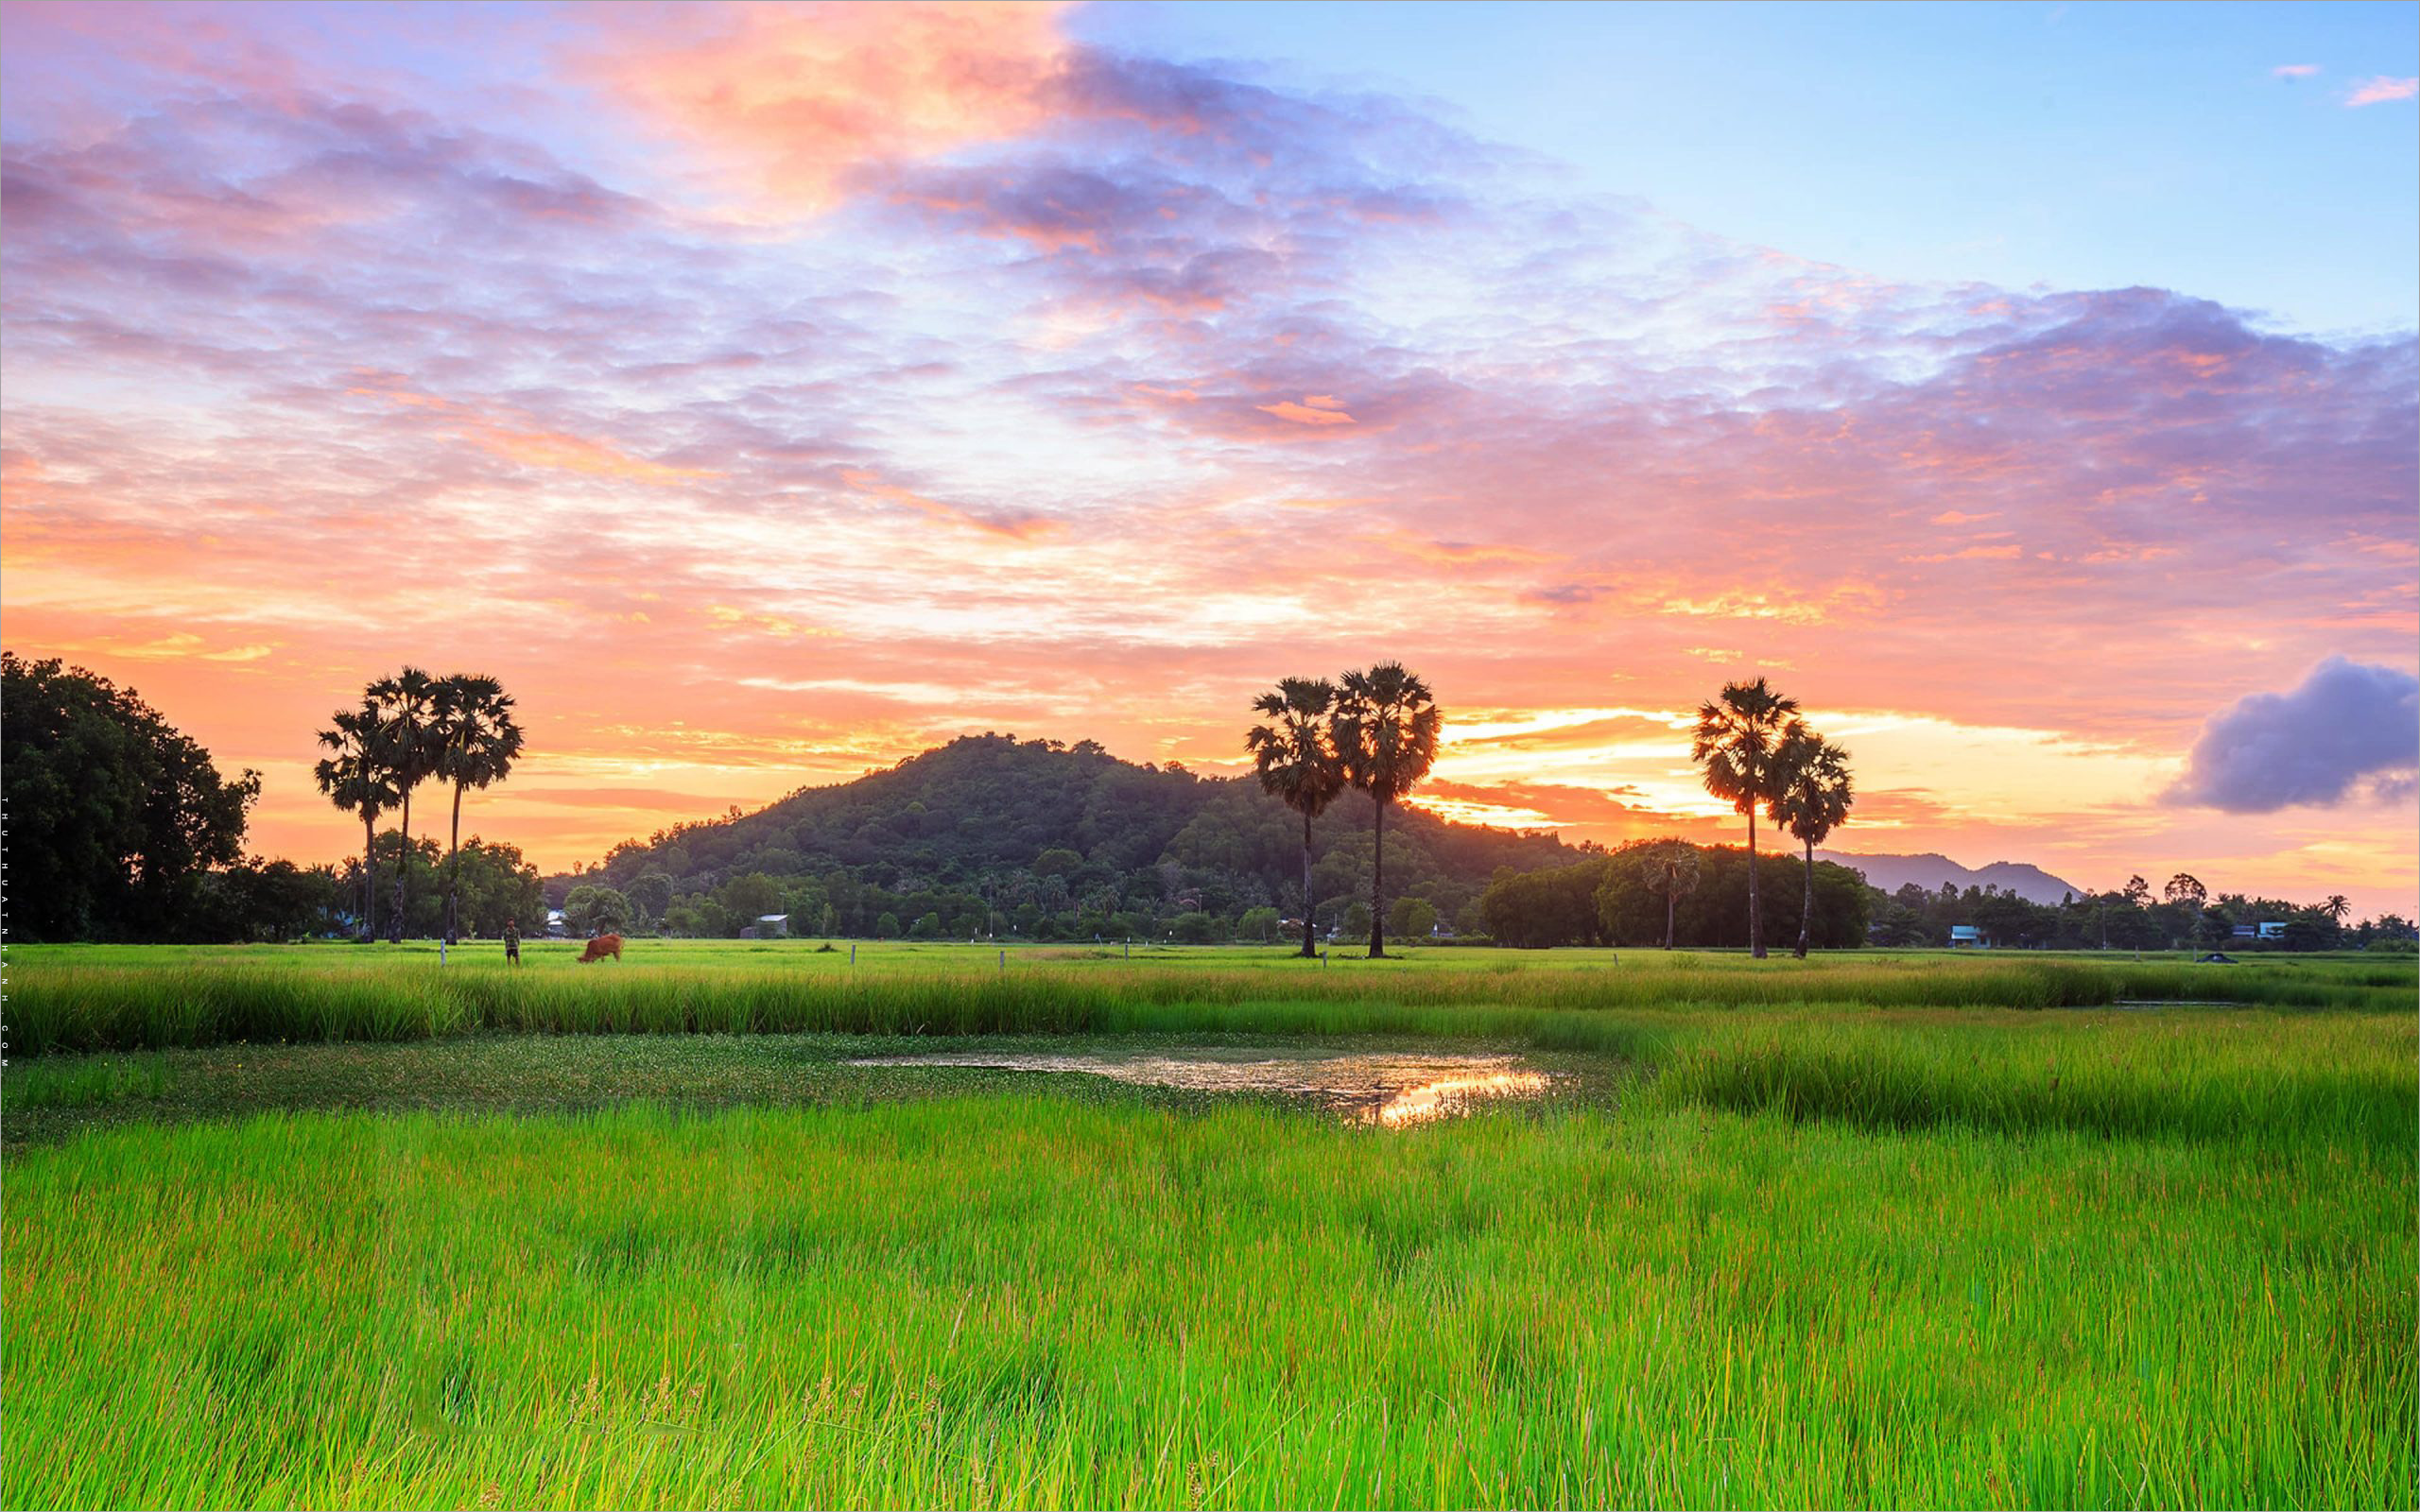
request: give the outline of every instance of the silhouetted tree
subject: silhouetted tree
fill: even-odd
[[[1344,675],[1331,727],[1331,739],[1348,783],[1371,795],[1374,804],[1373,874],[1369,956],[1384,957],[1383,832],[1387,805],[1408,793],[1433,765],[1443,717],[1426,682],[1397,662],[1387,662]]]
[[[359,936],[366,941],[376,938],[376,881],[375,833],[377,817],[400,800],[382,747],[382,725],[378,710],[366,699],[358,710],[337,710],[332,717],[333,728],[318,731],[318,744],[335,754],[317,763],[314,775],[319,787],[341,812],[360,814],[365,827],[363,906]]]
[[[1261,787],[1303,816],[1303,957],[1314,957],[1312,822],[1346,786],[1342,765],[1332,740],[1328,718],[1337,699],[1337,688],[1327,680],[1288,678],[1254,700],[1254,711],[1271,717],[1275,724],[1253,726],[1244,738]]]
[[[524,733],[513,718],[514,700],[495,679],[483,675],[456,674],[436,684],[433,722],[429,732],[436,745],[434,775],[454,787],[447,866],[447,896],[443,937],[449,945],[458,940],[458,881],[457,873],[462,798],[467,787],[484,788],[506,778],[524,747]]]
[[[0,790],[8,819],[8,925],[20,940],[166,936],[177,929],[203,888],[206,868],[235,863],[261,779],[255,771],[223,779],[206,749],[172,727],[136,695],[83,668],[0,652]]]
[[[1769,803],[1768,816],[1803,842],[1806,857],[1804,912],[1794,956],[1804,959],[1808,952],[1813,919],[1814,848],[1846,819],[1855,799],[1847,752],[1797,721],[1790,722],[1775,759],[1775,792]]]
[[[1786,728],[1798,707],[1795,700],[1775,693],[1761,676],[1752,682],[1725,684],[1717,699],[1701,705],[1692,747],[1692,761],[1705,766],[1704,783],[1711,794],[1729,802],[1749,820],[1748,862],[1751,955],[1762,959],[1767,954],[1762,932],[1756,865],[1755,824],[1757,808],[1772,799],[1774,789],[1774,760]]]
[[[408,837],[411,790],[436,773],[440,750],[435,735],[438,704],[437,680],[421,668],[406,665],[398,675],[374,681],[367,691],[367,701],[377,710],[381,735],[378,746],[400,799],[401,831]],[[398,868],[390,939],[399,942],[403,938],[408,907],[408,868]]]

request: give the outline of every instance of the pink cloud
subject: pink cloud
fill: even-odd
[[[745,180],[769,208],[826,210],[848,194],[848,180],[873,165],[932,158],[960,146],[1025,134],[1049,118],[1052,81],[1067,65],[1068,46],[1057,28],[1057,4],[918,0],[877,6],[822,3],[789,6],[704,5],[592,11],[601,35],[577,61],[579,75],[645,119],[651,128]]]
[[[2275,66],[2272,71],[2273,77],[2284,78],[2298,78],[2313,77],[2321,72],[2321,65],[2310,63],[2294,63]]]
[[[2357,83],[2345,96],[2344,103],[2347,108],[2359,108],[2377,104],[2413,99],[2420,94],[2420,77],[2398,77],[2377,76]]]

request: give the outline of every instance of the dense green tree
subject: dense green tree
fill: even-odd
[[[316,763],[315,779],[320,789],[340,811],[360,814],[365,826],[359,936],[364,941],[376,938],[376,884],[375,841],[377,817],[401,800],[381,748],[382,732],[377,710],[366,700],[358,710],[336,710],[330,729],[318,731],[318,744],[334,754]]]
[[[1768,803],[1768,816],[1805,846],[1803,924],[1792,954],[1802,959],[1807,954],[1814,910],[1815,847],[1847,817],[1855,798],[1847,752],[1794,720],[1775,755],[1774,787]]]
[[[432,775],[453,787],[446,883],[447,896],[443,938],[450,944],[458,939],[458,880],[453,861],[459,850],[461,807],[467,788],[484,789],[505,779],[524,747],[525,734],[512,717],[515,701],[494,678],[477,674],[454,674],[436,683],[431,735],[437,748]]]
[[[1426,899],[1416,897],[1398,897],[1389,909],[1389,933],[1399,938],[1419,938],[1428,936],[1437,922],[1438,913],[1436,906]]]
[[[181,941],[199,943],[279,943],[332,933],[340,926],[343,893],[337,873],[326,866],[303,868],[285,860],[258,861],[248,858],[202,874],[197,897],[175,922],[171,936]]]
[[[1337,701],[1337,687],[1324,679],[1288,678],[1254,700],[1253,711],[1270,716],[1274,723],[1255,726],[1247,731],[1245,745],[1254,763],[1254,775],[1262,789],[1299,814],[1303,823],[1302,847],[1304,936],[1300,954],[1306,958],[1316,954],[1314,933],[1313,822],[1346,787],[1345,769],[1332,737],[1330,717]]]
[[[517,924],[525,935],[544,935],[547,922],[544,888],[535,867],[527,862],[517,846],[505,842],[485,842],[475,835],[463,843],[448,860],[447,869],[458,889],[458,924],[470,934],[490,938],[501,936],[508,922]]]
[[[1217,942],[1220,934],[1218,920],[1209,913],[1199,911],[1188,911],[1176,915],[1169,922],[1169,936],[1176,943],[1200,945]]]
[[[197,895],[205,869],[236,861],[259,775],[247,769],[232,781],[221,777],[205,749],[173,728],[135,694],[82,668],[0,653],[0,779],[9,822],[9,925],[17,939],[164,938]]]
[[[436,774],[441,750],[436,738],[439,681],[424,669],[407,665],[395,675],[373,681],[366,691],[366,701],[376,710],[380,734],[376,745],[400,799],[400,826],[408,835],[412,790]],[[399,942],[404,936],[407,918],[410,868],[399,868],[389,938]]]
[[[573,888],[566,898],[562,910],[567,930],[575,936],[592,938],[599,935],[619,933],[630,927],[631,906],[624,894],[614,887],[584,884]]]
[[[1635,861],[1641,881],[1648,889],[1666,901],[1664,948],[1668,951],[1674,947],[1675,918],[1678,900],[1694,891],[1702,880],[1702,867],[1697,848],[1683,840],[1674,839],[1654,843],[1641,850]]]
[[[886,911],[879,915],[874,927],[874,935],[877,939],[890,939],[898,937],[901,932],[900,921],[895,914]]]
[[[406,846],[401,830],[389,828],[376,833],[367,867],[349,857],[339,874],[348,897],[354,896],[373,877],[380,880],[391,900],[390,881],[400,869],[408,869],[413,885],[411,889],[413,916],[406,921],[406,934],[417,936],[441,923],[441,895],[432,887],[441,876],[441,854],[434,840],[422,839]]]
[[[1426,683],[1399,663],[1386,662],[1343,675],[1330,724],[1331,742],[1348,783],[1368,795],[1374,802],[1370,958],[1385,956],[1381,921],[1385,905],[1383,863],[1384,821],[1389,806],[1409,793],[1433,765],[1443,718]]]
[[[1264,943],[1271,942],[1282,920],[1278,909],[1264,905],[1246,910],[1241,917],[1237,930],[1238,937]]]
[[[1056,847],[1043,850],[1035,858],[1030,869],[1038,876],[1065,876],[1077,872],[1083,865],[1083,858],[1080,853],[1070,849]]]
[[[671,877],[660,870],[649,870],[640,874],[622,889],[640,919],[658,921],[663,920],[673,898],[673,883]]]
[[[1342,939],[1353,939],[1364,937],[1374,926],[1372,910],[1367,902],[1354,899],[1346,904],[1338,926],[1338,934]]]
[[[1478,907],[1489,936],[1498,944],[1519,948],[1541,948],[1570,944],[1595,944],[1603,937],[1598,894],[1612,863],[1610,857],[1593,854],[1568,866],[1519,872],[1504,868],[1479,898]]]
[[[1729,802],[1748,819],[1748,913],[1752,954],[1761,959],[1766,954],[1757,885],[1755,819],[1758,808],[1773,797],[1775,790],[1775,758],[1798,703],[1773,691],[1760,676],[1752,682],[1726,683],[1717,698],[1700,705],[1691,751],[1692,761],[1705,767],[1704,785],[1716,797]]]
[[[761,918],[781,911],[782,888],[772,877],[761,872],[752,872],[727,881],[717,893],[717,901],[748,923],[753,923]]]

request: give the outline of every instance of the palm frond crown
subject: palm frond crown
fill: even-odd
[[[1847,751],[1794,721],[1774,755],[1774,789],[1767,807],[1767,816],[1795,837],[1810,845],[1820,845],[1835,828],[1845,821],[1856,798]]]
[[[1383,804],[1404,796],[1427,773],[1436,756],[1443,717],[1426,682],[1397,662],[1386,662],[1344,675],[1334,722],[1334,741],[1348,782]]]
[[[1731,803],[1737,813],[1749,814],[1771,798],[1775,756],[1799,707],[1796,700],[1774,692],[1761,676],[1752,682],[1725,684],[1717,699],[1701,704],[1691,748],[1692,761],[1704,766],[1704,784],[1712,795]]]

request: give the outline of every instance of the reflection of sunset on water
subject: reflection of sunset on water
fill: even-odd
[[[1397,1126],[1431,1121],[1469,1111],[1468,1103],[1494,1099],[1536,1097],[1544,1094],[1549,1081],[1545,1074],[1534,1072],[1497,1072],[1479,1075],[1449,1077],[1398,1091],[1378,1107],[1363,1109],[1357,1115],[1360,1122]]]

